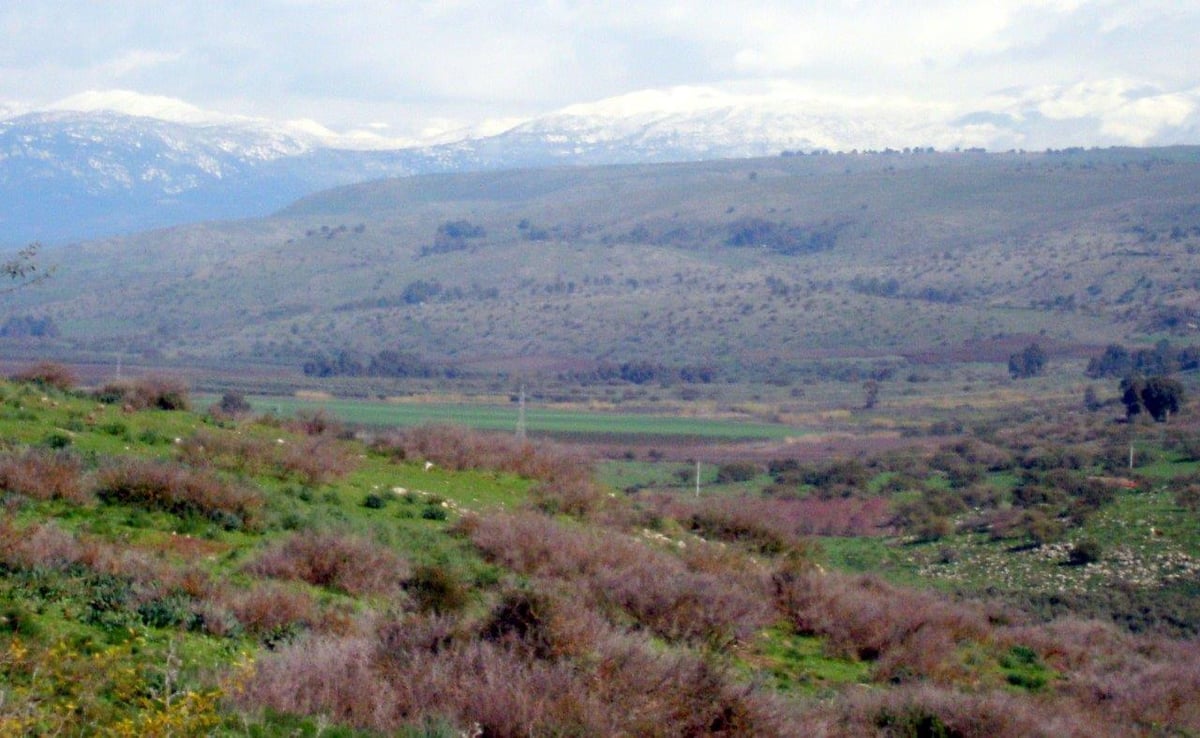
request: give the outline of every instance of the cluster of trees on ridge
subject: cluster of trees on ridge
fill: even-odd
[[[415,355],[395,350],[386,349],[373,355],[349,350],[340,350],[315,356],[304,363],[303,371],[306,376],[326,378],[335,376],[358,377],[420,378],[444,377],[451,378],[458,376],[458,371],[452,367],[439,365],[426,361]]]
[[[1175,348],[1168,341],[1164,340],[1156,344],[1154,348],[1133,351],[1116,344],[1109,344],[1101,356],[1090,359],[1085,372],[1087,376],[1094,379],[1107,378],[1123,378],[1132,374],[1147,376],[1172,374],[1177,371],[1189,371],[1200,369],[1200,348],[1194,347]]]
[[[469,249],[474,241],[478,241],[486,236],[486,230],[481,226],[463,219],[441,223],[437,229],[432,243],[424,246],[420,249],[419,256],[423,257],[438,254],[450,253]]]

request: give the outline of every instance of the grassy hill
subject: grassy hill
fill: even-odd
[[[1029,411],[975,412],[972,428],[941,446],[863,457],[723,465],[698,499],[671,463],[615,462],[641,480],[623,493],[607,485],[587,461],[556,447],[429,425],[364,441],[321,413],[292,418],[189,411],[186,391],[175,382],[147,379],[86,392],[71,389],[62,369],[41,367],[19,383],[0,383],[0,628],[0,733],[7,735],[412,735],[859,735],[1068,736],[1186,735],[1200,730],[1195,573],[1200,570],[1200,529],[1196,516],[1196,419],[1185,413],[1168,426],[1121,427],[1054,403]],[[1138,447],[1138,470],[1122,468],[1131,429]]]
[[[998,154],[929,152],[807,156],[678,165],[536,170],[390,180],[344,188],[304,199],[270,219],[202,224],[74,247],[48,255],[60,267],[51,283],[8,297],[10,314],[52,318],[60,336],[40,342],[40,353],[113,362],[118,353],[132,360],[215,366],[277,365],[296,373],[314,356],[371,358],[386,350],[404,355],[408,372],[579,375],[608,364],[647,362],[673,367],[712,367],[720,378],[792,383],[822,360],[898,367],[949,360],[992,359],[1037,338],[1057,357],[1075,356],[1113,341],[1142,341],[1197,331],[1200,154],[1195,148]]]

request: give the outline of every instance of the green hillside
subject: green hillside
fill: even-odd
[[[705,471],[703,497],[693,496],[690,465],[615,461],[599,476],[588,461],[560,448],[442,426],[362,438],[321,412],[291,418],[193,410],[180,383],[149,379],[78,392],[61,368],[44,366],[0,387],[0,735],[128,736],[795,735],[1129,736],[1190,735],[1200,730],[1195,574],[1200,570],[1195,437],[1200,427],[1186,411],[1168,425],[1122,425],[1054,402],[1032,410],[975,411],[963,435],[896,453],[729,463]],[[1137,444],[1137,470],[1125,469],[1125,443]],[[600,477],[641,480],[621,492]]]
[[[59,269],[50,283],[8,297],[10,314],[52,319],[58,337],[42,338],[35,349],[74,360],[127,361],[232,367],[270,364],[299,375],[306,362],[406,376],[525,374],[585,378],[599,368],[644,362],[670,370],[706,368],[720,379],[793,382],[821,360],[896,367],[949,360],[1003,360],[1013,348],[1039,337],[1055,357],[1077,356],[1113,341],[1132,342],[1196,332],[1200,226],[1200,155],[1195,148],[998,154],[913,152],[804,156],[694,164],[520,171],[392,180],[353,186],[306,198],[270,219],[189,226],[47,252]],[[369,362],[390,351],[373,371]]]

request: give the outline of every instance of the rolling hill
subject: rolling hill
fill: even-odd
[[[524,170],[414,177],[347,186],[303,198],[268,218],[177,227],[45,252],[59,268],[51,283],[7,296],[9,315],[50,318],[60,334],[42,341],[42,350],[67,358],[124,356],[174,364],[275,365],[296,373],[315,358],[367,365],[383,351],[402,373],[589,372],[638,363],[671,368],[712,368],[718,377],[787,383],[828,362],[868,367],[867,373],[947,360],[1002,360],[1016,347],[1040,340],[1053,356],[1091,354],[1107,343],[1187,335],[1196,332],[1200,276],[1200,148],[1173,148],[996,154],[911,152],[804,155],[718,162]]]

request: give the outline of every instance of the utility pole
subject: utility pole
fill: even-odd
[[[518,416],[516,430],[516,437],[520,440],[526,440],[526,421],[525,408],[526,402],[525,387],[522,383],[519,394],[519,403]]]
[[[695,494],[698,499],[700,496],[700,485],[701,463],[698,459],[696,462],[695,483]]]

